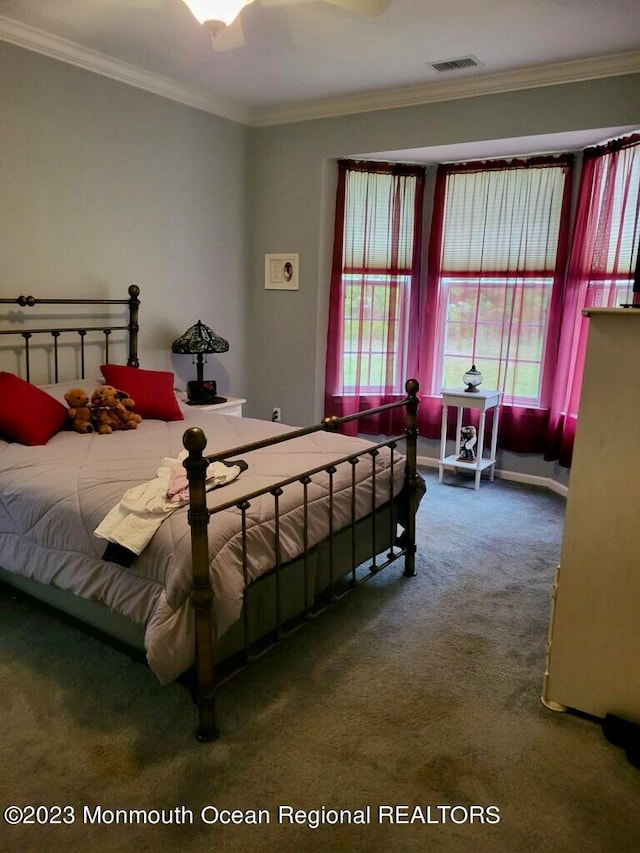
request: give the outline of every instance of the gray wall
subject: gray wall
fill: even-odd
[[[0,137],[0,293],[7,298],[28,292],[40,297],[66,294],[122,298],[131,282],[141,286],[141,366],[175,370],[185,380],[195,375],[189,356],[170,356],[170,342],[200,317],[230,342],[229,353],[211,357],[208,370],[219,382],[221,391],[240,395],[248,392],[246,204],[248,131],[245,127],[77,68],[0,42],[0,119],[3,128]]]
[[[321,413],[322,373],[317,367],[324,354],[335,182],[335,158],[362,153],[563,132],[640,123],[640,74],[620,77],[357,115],[252,129],[250,147],[252,323],[254,350],[260,355],[252,371],[251,404],[254,414],[267,417],[273,403],[282,405],[285,420],[306,421]],[[299,292],[276,292],[263,290],[263,265],[266,252],[299,252],[301,269]]]
[[[189,358],[169,354],[170,341],[199,317],[230,341],[230,352],[210,359],[206,375],[218,379],[221,393],[248,398],[247,415],[268,418],[274,405],[281,406],[284,421],[303,424],[321,418],[328,295],[336,177],[335,158],[372,152],[640,123],[640,74],[279,126],[250,129],[20,48],[0,42],[0,199],[0,292],[4,297],[29,292],[42,296],[72,293],[121,297],[131,282],[142,288],[140,355],[144,367],[174,370],[183,382],[194,374]],[[295,252],[300,254],[300,291],[264,291],[264,253]],[[523,469],[536,468],[538,460],[522,459]],[[511,457],[504,467],[518,465]]]
[[[272,405],[281,405],[283,420],[296,424],[309,422],[322,416],[323,372],[336,174],[335,158],[370,152],[430,146],[640,124],[640,74],[620,77],[349,116],[252,129],[250,142],[252,347],[257,358],[252,361],[249,415],[268,418]],[[296,252],[300,254],[300,292],[266,292],[263,287],[263,259],[266,252]],[[522,460],[525,470],[534,469],[539,476],[553,476],[557,469],[528,458]],[[503,467],[517,467],[519,459],[510,453]],[[424,443],[425,454],[435,455],[434,448]]]

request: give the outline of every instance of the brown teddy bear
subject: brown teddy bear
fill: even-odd
[[[95,430],[92,421],[92,411],[90,407],[90,399],[84,390],[78,388],[74,388],[66,392],[64,396],[69,407],[68,414],[68,418],[71,428],[78,433],[91,433]]]
[[[116,411],[121,423],[121,428],[128,429],[136,429],[138,424],[142,421],[142,417],[133,411],[135,407],[135,402],[125,392],[119,391],[118,393],[123,409],[117,408]]]
[[[115,430],[137,428],[137,422],[127,419],[127,411],[121,402],[121,397],[125,398],[124,392],[120,392],[111,385],[101,385],[96,388],[91,397],[91,404],[93,415],[93,421],[99,434],[109,434]]]

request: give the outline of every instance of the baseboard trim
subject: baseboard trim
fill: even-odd
[[[519,472],[503,470],[495,468],[495,478],[507,480],[546,489],[566,499],[568,492],[568,487],[555,481],[553,478],[527,474]],[[439,465],[438,459],[431,457],[417,456],[417,464],[422,467],[438,469]]]

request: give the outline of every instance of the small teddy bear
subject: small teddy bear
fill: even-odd
[[[121,421],[119,411],[126,411],[120,402],[118,392],[113,386],[105,385],[101,385],[96,388],[91,397],[91,405],[93,416],[93,420],[98,434],[109,434],[116,430],[124,428]]]
[[[142,417],[133,411],[135,407],[135,402],[124,392],[118,392],[123,410],[117,409],[117,413],[120,420],[123,425],[121,428],[132,429],[136,429],[138,424],[142,421]]]
[[[135,404],[126,392],[120,391],[109,385],[101,385],[94,390],[91,399],[93,421],[99,434],[108,434],[117,430],[128,430],[135,429],[142,420],[141,416],[132,411]]]
[[[94,429],[92,422],[92,411],[90,407],[90,399],[84,390],[78,388],[74,388],[66,392],[64,396],[69,407],[68,414],[68,419],[72,429],[79,433],[92,433]]]

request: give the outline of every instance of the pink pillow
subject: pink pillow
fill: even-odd
[[[29,383],[12,373],[0,372],[0,431],[8,440],[31,446],[44,445],[65,426],[67,419],[67,407],[36,386]]]
[[[183,420],[184,416],[176,398],[173,385],[174,381],[174,374],[170,372],[145,370],[139,368],[109,364],[101,365],[101,370],[105,383],[113,386],[117,389],[126,392],[135,402],[134,411],[145,418],[169,421],[176,420]]]

